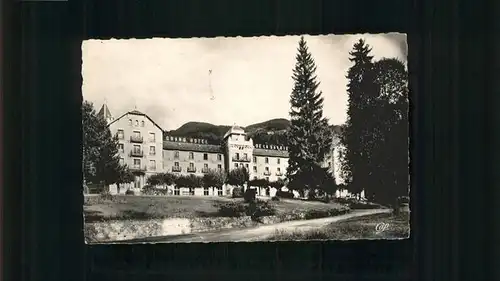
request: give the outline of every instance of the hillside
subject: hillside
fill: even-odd
[[[280,145],[286,145],[286,132],[290,125],[290,121],[283,118],[279,118],[277,119],[273,119],[263,122],[252,124],[244,128],[249,137],[253,138],[254,143],[264,143]],[[220,143],[225,133],[232,127],[228,125],[216,125],[204,122],[188,122],[175,130],[167,131],[166,134],[173,136],[179,136],[208,139],[209,143],[216,144]],[[339,133],[340,126],[332,125],[332,130]]]

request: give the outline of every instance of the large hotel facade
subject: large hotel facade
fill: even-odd
[[[119,146],[120,162],[129,166],[132,170],[141,171],[136,178],[133,188],[142,188],[146,183],[147,178],[154,174],[167,172],[180,175],[186,175],[193,174],[201,177],[210,170],[228,171],[236,168],[245,167],[249,173],[251,179],[266,179],[274,182],[280,178],[284,178],[288,164],[288,154],[287,147],[281,146],[254,143],[252,139],[248,138],[243,128],[236,126],[231,127],[224,136],[220,145],[209,144],[207,140],[193,138],[173,136],[164,133],[163,129],[147,115],[139,111],[135,110],[126,113],[115,119],[112,116],[106,104],[104,104],[99,112],[106,120],[112,134],[118,136]],[[325,157],[323,166],[328,168],[331,173],[336,174],[335,154],[338,143],[338,136],[334,136],[331,152]],[[230,191],[224,190],[204,189],[200,187],[200,190],[194,190],[195,195],[227,195]],[[259,195],[269,196],[269,190],[259,191]],[[181,194],[189,191],[175,190],[172,194]]]

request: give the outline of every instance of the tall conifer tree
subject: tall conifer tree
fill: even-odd
[[[315,62],[309,51],[304,37],[301,37],[299,42],[298,51],[296,58],[296,63],[293,73],[294,86],[290,97],[291,111],[290,109],[291,125],[289,131],[288,143],[289,149],[289,165],[287,169],[287,176],[290,188],[301,191],[308,189],[321,188],[322,182],[315,182],[317,171],[325,157],[326,153],[330,150],[332,137],[328,124],[328,120],[323,117],[323,101],[322,92],[318,90],[319,83],[315,74],[316,68]]]
[[[342,168],[343,177],[347,184],[349,191],[355,194],[360,194],[362,190],[370,189],[372,177],[372,172],[370,168],[372,160],[371,153],[371,149],[374,144],[373,132],[376,109],[376,98],[378,94],[377,84],[375,82],[371,52],[371,48],[361,39],[354,44],[353,51],[350,52],[350,61],[354,63],[348,71],[347,77],[349,82],[347,86],[348,100],[347,121],[342,134],[341,141],[342,147],[340,160]]]

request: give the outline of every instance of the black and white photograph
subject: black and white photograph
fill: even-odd
[[[408,49],[406,35],[399,33],[375,34],[266,36],[253,37],[173,38],[87,40],[82,42],[82,174],[84,233],[86,243],[152,243],[231,242],[382,239],[405,239],[410,237],[410,217]]]

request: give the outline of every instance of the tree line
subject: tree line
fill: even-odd
[[[353,45],[349,60],[353,63],[347,73],[347,88],[348,98],[347,123],[343,126],[340,140],[339,159],[342,176],[349,191],[359,195],[363,189],[370,200],[391,204],[398,196],[407,196],[409,187],[408,168],[409,157],[408,150],[408,75],[405,64],[396,58],[384,58],[374,62],[370,46],[361,39]],[[322,168],[322,162],[331,149],[332,135],[328,127],[328,121],[323,115],[323,100],[322,93],[319,89],[320,84],[315,73],[316,65],[303,37],[300,38],[293,76],[294,84],[290,97],[290,108],[291,126],[288,133],[289,165],[287,172],[289,187],[302,193],[307,190],[331,195],[337,188],[333,174]]]
[[[147,184],[153,186],[167,186],[174,185],[178,187],[194,188],[199,187],[212,187],[221,188],[226,184],[240,187],[247,183],[248,186],[261,187],[272,187],[279,188],[286,185],[286,181],[282,179],[278,179],[277,181],[269,181],[265,179],[254,179],[250,180],[248,171],[244,168],[239,168],[225,172],[217,170],[210,170],[202,176],[193,175],[177,175],[173,173],[157,173],[147,178]]]

